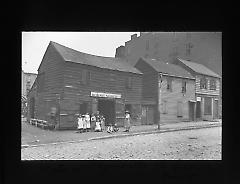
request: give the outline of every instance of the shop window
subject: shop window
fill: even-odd
[[[208,97],[205,97],[204,100],[204,115],[212,115],[212,98]]]
[[[216,80],[212,79],[210,81],[210,90],[216,90]]]
[[[128,110],[130,112],[131,116],[132,119],[135,120],[139,119],[140,118],[142,113],[141,109],[141,105],[137,104],[125,104],[125,110]]]
[[[182,93],[186,93],[186,89],[187,83],[186,81],[182,81]]]
[[[172,79],[168,78],[167,79],[167,90],[171,92],[172,92]]]
[[[200,79],[200,89],[207,89],[207,79],[204,77]]]

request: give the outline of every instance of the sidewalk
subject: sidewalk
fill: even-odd
[[[116,137],[130,136],[144,134],[159,133],[182,130],[200,128],[205,128],[215,126],[222,126],[222,120],[217,120],[214,122],[203,121],[195,122],[182,122],[176,123],[160,124],[160,130],[157,130],[157,125],[148,125],[132,126],[130,132],[123,132],[124,128],[120,128],[118,132],[110,134],[106,132],[95,132],[77,133],[73,130],[69,131],[54,131],[44,130],[33,126],[25,122],[22,122],[22,148],[33,146],[42,146],[48,144],[52,144],[69,143],[87,141],[94,140],[111,138]]]

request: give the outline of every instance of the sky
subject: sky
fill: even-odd
[[[122,45],[125,45],[125,42],[131,40],[131,35],[136,33],[139,37],[140,32],[22,32],[22,71],[29,73],[37,73],[37,70],[41,62],[48,45],[50,41],[53,41],[76,50],[93,55],[111,57],[115,57],[115,52],[116,48]]]

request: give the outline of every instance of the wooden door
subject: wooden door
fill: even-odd
[[[214,104],[213,111],[214,111],[213,114],[214,119],[217,119],[218,117],[218,100],[214,100]]]
[[[147,124],[147,107],[146,106],[142,106],[142,114],[141,121],[143,125]]]
[[[194,121],[194,102],[189,101],[189,121]]]
[[[122,99],[116,99],[115,104],[115,111],[116,115],[115,119],[118,126],[122,126],[124,125],[125,111],[124,113],[125,108],[125,104]]]
[[[147,124],[153,124],[154,122],[153,123],[154,120],[153,114],[154,115],[153,107],[149,106],[147,109]]]

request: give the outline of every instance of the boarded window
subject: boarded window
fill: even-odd
[[[212,79],[210,81],[210,90],[216,90],[216,80]]]
[[[167,78],[167,90],[171,92],[172,92],[172,79],[171,78]]]
[[[44,91],[45,83],[45,72],[38,74],[37,83],[37,92],[43,92]]]
[[[204,115],[212,115],[212,98],[208,97],[205,97],[204,100]]]
[[[182,93],[186,93],[186,90],[187,82],[183,80],[182,83]]]
[[[177,115],[178,117],[182,117],[183,115],[182,111],[183,107],[183,103],[180,101],[178,101],[177,104]]]
[[[204,77],[200,79],[200,89],[207,89],[207,79]]]

